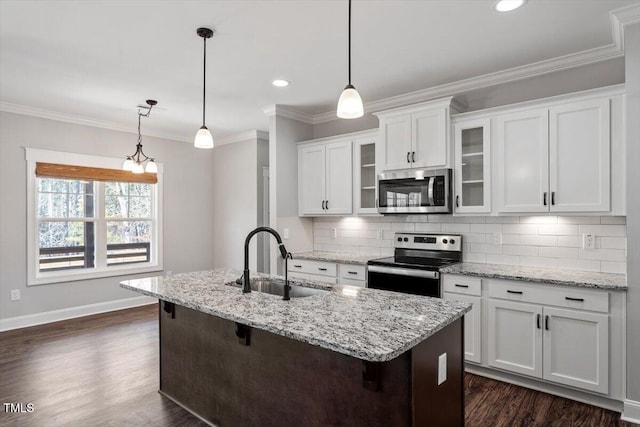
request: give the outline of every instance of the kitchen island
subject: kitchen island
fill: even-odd
[[[278,296],[256,292],[242,294],[241,288],[226,285],[240,277],[241,271],[218,269],[210,271],[124,281],[120,286],[160,299],[160,392],[207,421],[220,426],[251,425],[269,426],[363,425],[462,425],[464,420],[463,387],[463,315],[470,307],[463,303],[383,291],[306,282],[305,286],[326,289],[326,293],[284,301]],[[438,366],[446,357],[446,366],[441,367],[438,379]]]

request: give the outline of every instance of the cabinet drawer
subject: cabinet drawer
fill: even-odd
[[[337,276],[337,267],[336,263],[325,262],[321,261],[305,260],[298,260],[294,259],[289,261],[288,266],[288,270],[291,272],[298,272],[317,275],[335,277]]]
[[[290,280],[300,279],[305,280],[317,281],[325,283],[336,284],[336,277],[331,277],[319,275],[290,271],[288,276]]]
[[[366,266],[362,265],[346,264],[339,264],[340,270],[339,276],[344,279],[357,280],[361,281],[365,281],[367,276],[366,273]]]
[[[518,282],[492,280],[488,282],[489,297],[495,298],[534,303],[568,308],[609,313],[609,294],[605,291],[587,289],[569,288],[571,287]]]
[[[346,285],[360,287],[366,287],[366,281],[362,280],[354,280],[346,278],[341,278],[339,279],[338,280],[338,284],[342,285]]]
[[[458,275],[451,275],[447,274],[443,276],[443,292],[447,292],[454,293],[481,296],[481,278]]]

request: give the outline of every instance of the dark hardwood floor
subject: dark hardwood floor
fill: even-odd
[[[153,305],[0,333],[0,413],[0,426],[206,426],[201,421],[158,393],[158,341],[157,306]],[[618,413],[474,375],[467,374],[465,379],[466,389],[466,426],[633,426],[633,424],[620,421]],[[4,403],[22,403],[24,412],[7,412]],[[33,412],[26,412],[28,403],[33,404]]]

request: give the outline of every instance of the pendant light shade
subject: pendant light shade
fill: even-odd
[[[211,149],[214,147],[214,143],[212,135],[205,124],[206,88],[206,43],[207,39],[212,37],[214,33],[211,29],[202,27],[197,29],[197,35],[203,38],[204,46],[204,56],[203,79],[203,96],[202,119],[202,125],[196,134],[194,141],[194,147],[204,149]]]
[[[132,172],[137,174],[141,174],[146,172],[151,173],[157,173],[158,169],[154,161],[154,159],[146,155],[143,151],[141,129],[141,117],[149,118],[152,108],[157,104],[157,100],[146,100],[147,106],[138,105],[138,138],[135,153],[126,157],[122,167],[123,170]]]
[[[337,109],[337,117],[347,119],[362,117],[364,112],[361,97],[355,88],[351,83],[351,0],[349,0],[348,25],[348,82],[339,99]]]

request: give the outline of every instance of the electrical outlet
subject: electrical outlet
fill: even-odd
[[[15,290],[11,290],[11,301],[18,301],[21,299],[20,290],[18,289],[13,289]]]
[[[500,232],[493,232],[491,236],[491,243],[497,245],[502,245],[502,233]]]
[[[336,239],[337,237],[337,229],[335,228],[331,228],[331,239]]]
[[[283,238],[285,239],[289,239],[289,230],[288,228],[284,228],[283,231]]]
[[[595,237],[597,237],[593,234],[583,234],[583,248],[586,249],[595,249]]]
[[[448,354],[444,353],[439,356],[438,361],[438,385],[440,385],[446,381],[447,377],[447,355]]]

